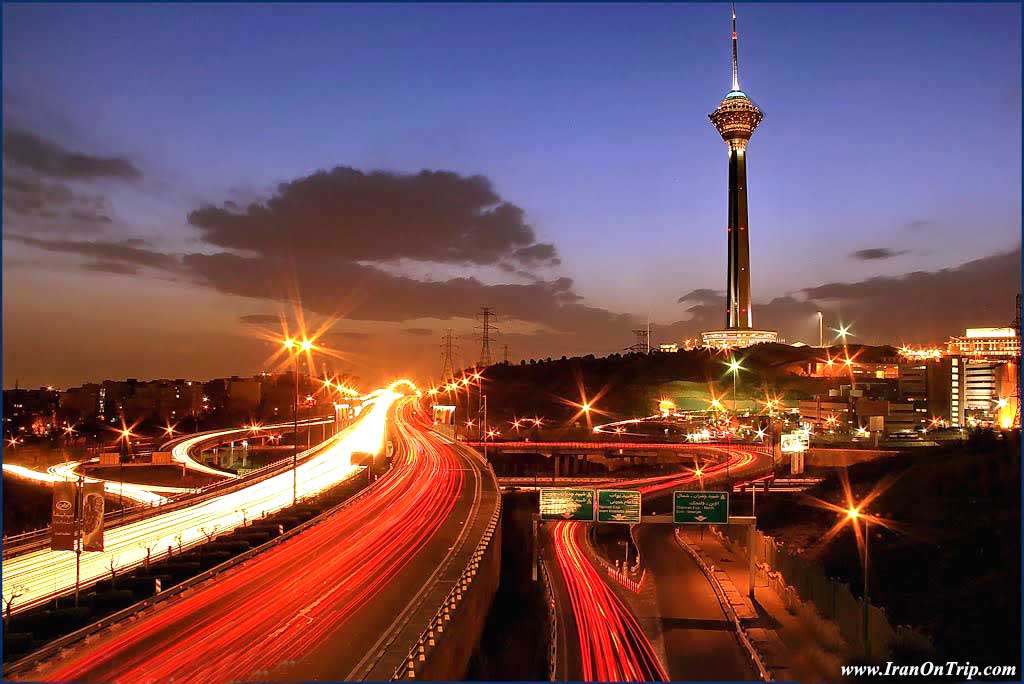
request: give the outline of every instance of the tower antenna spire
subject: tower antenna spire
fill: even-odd
[[[738,74],[738,50],[737,43],[738,41],[736,25],[736,13],[735,4],[733,1],[732,6],[732,87],[733,91],[739,91]]]

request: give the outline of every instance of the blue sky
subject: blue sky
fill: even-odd
[[[684,3],[645,5],[416,5],[4,5],[4,118],[72,150],[129,159],[143,174],[138,184],[104,186],[114,221],[101,238],[140,238],[164,252],[211,251],[185,217],[200,204],[265,199],[279,183],[339,165],[404,172],[437,169],[488,176],[500,198],[523,208],[540,241],[556,245],[562,264],[537,271],[542,278],[569,277],[587,305],[670,323],[687,316],[676,298],[694,289],[724,287],[726,149],[706,118],[729,88],[729,5]],[[748,163],[755,302],[821,285],[951,267],[1017,247],[1020,241],[1021,133],[1021,13],[1020,4],[739,4],[740,85],[767,114],[751,144]],[[404,264],[387,267],[422,277],[472,273],[496,283],[502,275],[461,264]],[[48,259],[44,252],[7,241],[5,284],[19,284],[15,261]],[[855,250],[889,248],[896,256],[867,261],[850,256]],[[63,274],[86,290],[111,274]],[[5,216],[5,233],[29,231]]]

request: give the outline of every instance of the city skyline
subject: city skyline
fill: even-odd
[[[442,14],[427,8],[257,8],[238,26],[227,8],[197,8],[195,20],[224,32],[219,62],[200,75],[192,64],[208,36],[180,36],[168,8],[132,8],[117,16],[136,39],[105,43],[110,8],[5,6],[4,386],[67,385],[113,377],[216,377],[257,372],[271,351],[251,329],[273,327],[296,289],[311,319],[341,316],[329,335],[352,369],[371,379],[386,368],[424,377],[437,372],[442,330],[455,327],[471,363],[473,316],[482,305],[496,309],[514,359],[620,351],[631,343],[630,329],[651,319],[653,340],[673,343],[720,324],[726,176],[721,169],[721,145],[704,118],[728,81],[728,5],[621,8],[466,7]],[[1019,44],[1020,6],[837,7],[741,5],[745,82],[771,117],[758,138],[750,186],[757,320],[792,341],[817,342],[817,310],[851,323],[863,343],[939,342],[969,326],[1009,324],[1020,283],[1020,62],[993,56]],[[283,38],[318,17],[324,20],[299,56],[286,57]],[[332,31],[343,37],[357,19],[366,31],[339,54],[330,52]],[[125,67],[132,50],[144,52],[156,83]],[[598,49],[619,30],[617,19],[635,28],[610,55]],[[306,87],[287,80],[288,71],[316,55]],[[501,68],[492,47],[514,48],[520,73]],[[998,146],[975,119],[979,105],[987,122],[1009,131]],[[933,109],[908,132],[899,117],[914,116],[920,98]],[[310,87],[344,64],[337,91]],[[539,55],[520,54],[520,34],[545,46]],[[862,21],[881,24],[863,44],[853,42]],[[244,32],[266,40],[263,56],[248,51]],[[472,29],[503,19],[482,44]],[[572,24],[580,26],[560,44],[548,34]],[[548,12],[549,28],[529,22],[537,11]],[[72,50],[44,50],[63,35]],[[562,66],[544,78],[545,59]],[[545,97],[556,107],[528,109]],[[67,35],[83,20],[91,31]],[[399,220],[380,220],[379,205]]]

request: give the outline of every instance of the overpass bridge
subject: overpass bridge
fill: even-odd
[[[538,454],[553,460],[553,472],[555,477],[570,477],[586,474],[588,463],[602,463],[611,471],[626,465],[645,465],[653,462],[692,465],[694,457],[715,461],[724,460],[733,448],[775,458],[774,446],[740,441],[728,442],[684,442],[576,441],[487,441],[463,441],[465,445],[487,452],[489,457],[494,455]]]

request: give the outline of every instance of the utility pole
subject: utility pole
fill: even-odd
[[[441,361],[442,365],[441,376],[442,383],[452,383],[454,379],[455,353],[459,351],[459,346],[456,342],[451,328],[446,329],[442,337],[441,348]]]
[[[487,446],[488,433],[487,410],[487,395],[482,395],[482,411],[483,441],[484,442],[483,451],[484,460],[487,461],[488,457]]]
[[[1013,427],[1017,429],[1021,428],[1021,357],[1017,358],[1017,367],[1015,371],[1015,409],[1013,423]],[[1015,315],[1012,326],[1019,341],[1021,337],[1021,318],[1022,298],[1021,293],[1017,293],[1015,300]]]
[[[491,323],[496,316],[492,308],[486,307],[482,307],[477,317],[481,324],[479,331],[478,338],[481,343],[481,350],[479,364],[482,368],[492,365],[491,347],[491,343],[495,341],[494,335],[501,332]]]

